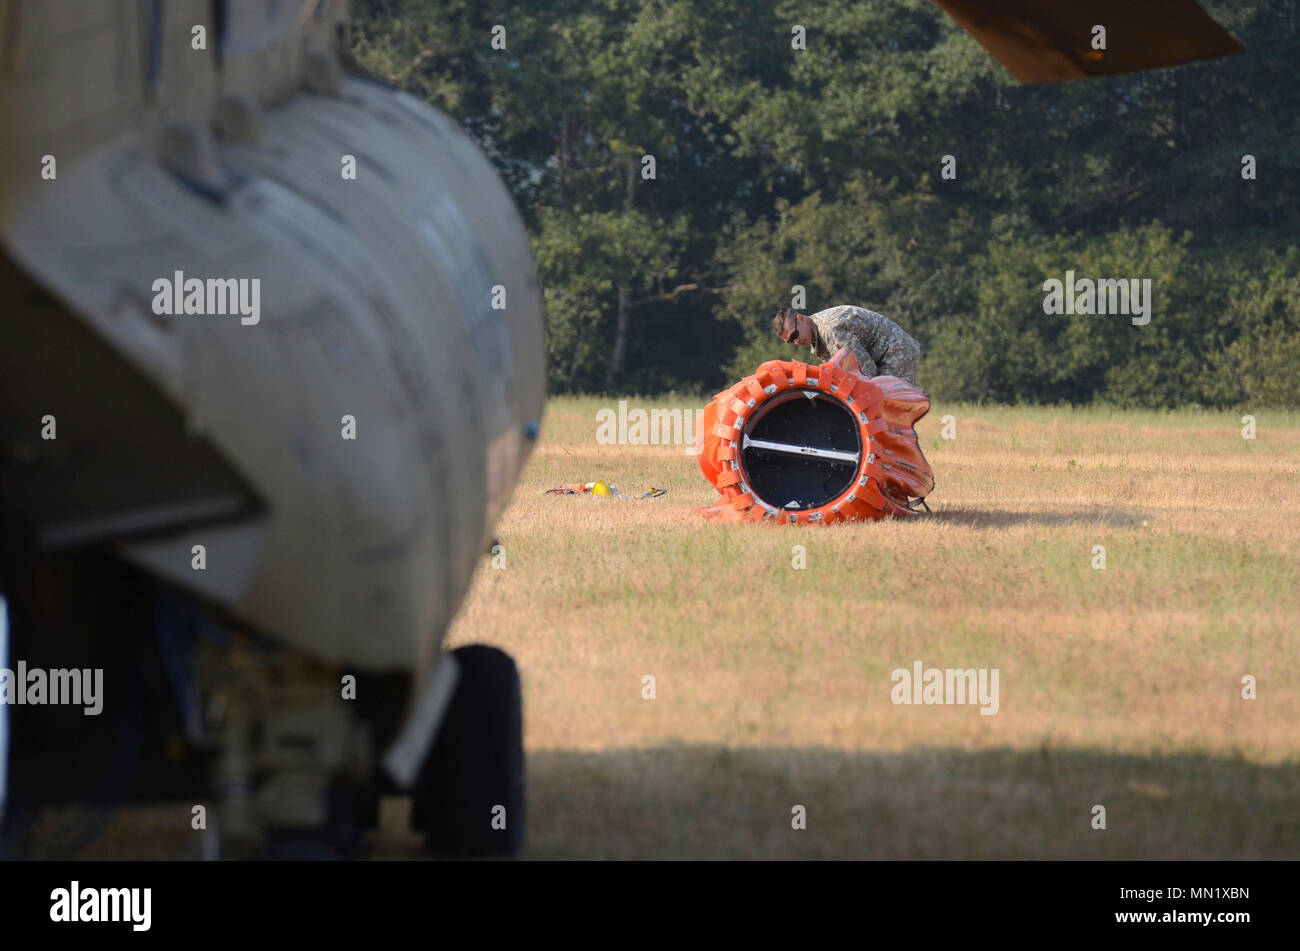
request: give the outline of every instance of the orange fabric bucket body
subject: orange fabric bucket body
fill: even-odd
[[[819,366],[790,361],[770,361],[760,365],[755,373],[715,396],[699,418],[696,439],[697,460],[703,474],[722,496],[715,506],[694,511],[705,517],[753,521],[772,519],[795,524],[828,524],[845,521],[915,516],[907,504],[910,498],[923,498],[934,489],[933,475],[913,427],[930,409],[930,400],[922,390],[894,376],[867,377],[827,363]],[[845,409],[857,431],[856,462],[840,462],[856,453],[750,441],[751,428],[769,401],[798,399],[790,393],[800,391],[810,399],[823,400]],[[746,469],[744,451],[751,445],[772,447],[790,456],[828,454],[850,475],[841,491],[815,505],[787,510],[780,498],[765,498],[750,484],[755,481]]]

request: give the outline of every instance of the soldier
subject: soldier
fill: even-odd
[[[893,321],[878,313],[859,306],[839,305],[808,316],[783,307],[773,318],[773,329],[782,340],[800,346],[809,346],[819,361],[840,363],[848,356],[855,357],[862,373],[868,377],[888,375],[898,377],[916,386],[920,349],[916,341]]]

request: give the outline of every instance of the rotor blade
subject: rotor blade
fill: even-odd
[[[857,463],[860,458],[860,454],[793,444],[751,439],[748,435],[744,435],[742,449],[755,448],[784,454],[829,460],[850,463]]]
[[[933,0],[1022,82],[1053,82],[1108,75],[1168,66],[1243,52],[1246,48],[1192,0],[1090,0],[1086,3],[1039,0]],[[1094,49],[1094,27],[1105,27],[1105,49]]]

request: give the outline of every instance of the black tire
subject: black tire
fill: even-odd
[[[457,688],[420,775],[415,795],[419,829],[423,829],[427,851],[445,857],[515,857],[524,845],[524,765],[522,731],[522,694],[519,673],[513,660],[501,650],[483,645],[471,645],[452,651],[461,671]],[[500,806],[504,806],[505,829],[501,828]]]

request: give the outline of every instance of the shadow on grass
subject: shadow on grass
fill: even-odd
[[[932,517],[937,521],[976,528],[1003,528],[1026,525],[1060,526],[1073,524],[1100,525],[1107,527],[1126,527],[1140,524],[1149,517],[1145,514],[1114,508],[1098,508],[1045,512],[1010,512],[963,508],[945,508],[936,508]]]
[[[938,748],[902,753],[856,753],[816,749],[679,746],[594,753],[543,751],[529,755],[529,858],[1013,859],[1300,859],[1300,762],[1275,767],[1199,755],[1115,755],[1079,750],[1039,751],[996,750],[977,752]],[[792,807],[806,807],[807,829],[791,829]],[[1106,807],[1106,830],[1092,829],[1094,805]]]
[[[1091,860],[1300,859],[1300,762],[1265,766],[1231,758],[1196,755],[1121,755],[1070,749],[1042,751],[930,748],[900,753],[856,753],[818,748],[738,748],[713,745],[673,745],[647,749],[600,752],[538,751],[528,756],[527,859],[1087,859]],[[26,858],[197,859],[199,843],[190,830],[190,801],[106,812],[72,808],[50,811],[35,830]],[[421,839],[402,826],[371,838],[370,857],[388,860],[423,859]],[[791,829],[792,807],[806,809],[806,830]],[[1106,830],[1091,828],[1096,804],[1106,807]],[[68,832],[94,832],[69,855]]]

